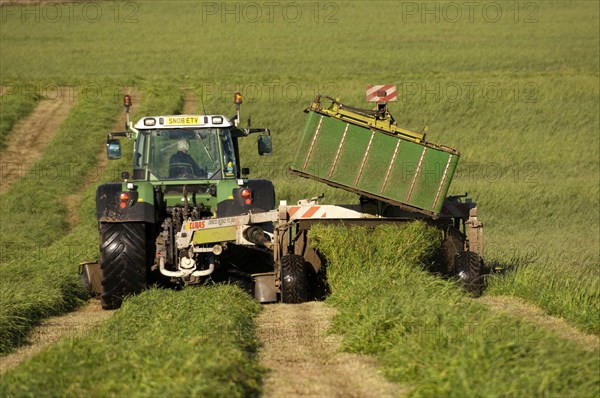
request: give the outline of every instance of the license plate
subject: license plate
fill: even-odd
[[[166,120],[165,125],[170,126],[176,125],[179,126],[200,125],[201,124],[201,120],[200,116],[173,116],[171,117],[167,117]]]

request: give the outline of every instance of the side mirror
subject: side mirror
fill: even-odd
[[[258,138],[258,154],[261,156],[270,156],[272,153],[272,137],[269,135],[259,135]]]
[[[107,150],[107,157],[110,161],[111,160],[121,159],[122,155],[121,149],[121,145],[120,140],[116,139],[108,139],[107,142],[106,146]]]

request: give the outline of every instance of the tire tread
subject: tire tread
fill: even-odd
[[[115,309],[121,306],[124,297],[139,293],[146,288],[147,284],[145,224],[141,223],[101,223],[100,228],[100,263],[102,274],[102,283],[101,304],[104,309]]]
[[[302,303],[308,301],[307,276],[304,258],[301,256],[293,254],[282,256],[281,261],[281,273],[282,279],[281,284],[282,303]]]
[[[476,297],[480,296],[483,291],[484,283],[482,271],[482,261],[480,257],[477,253],[469,251],[464,251],[459,254],[457,261],[457,275],[461,272],[465,273],[466,278],[462,279],[463,287],[470,293]]]

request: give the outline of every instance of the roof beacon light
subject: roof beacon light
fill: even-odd
[[[236,92],[234,95],[234,104],[238,105],[242,104],[243,100],[243,98],[240,92]]]
[[[236,114],[235,121],[234,123],[236,127],[239,125],[240,117],[240,106],[243,102],[243,98],[240,92],[236,92],[234,95],[234,103],[236,106]]]
[[[125,108],[126,112],[126,117],[125,130],[128,130],[130,125],[131,125],[129,111],[130,113],[130,108],[132,105],[131,95],[125,95],[123,99],[123,104]]]

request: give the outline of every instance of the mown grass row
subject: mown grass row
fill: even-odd
[[[341,2],[334,34],[321,24],[309,26],[303,21],[287,26],[278,25],[280,37],[275,45],[287,45],[262,70],[251,73],[252,78],[220,69],[198,73],[210,109],[228,112],[231,93],[237,88],[248,96],[242,108],[252,112],[254,124],[273,128],[274,153],[271,158],[259,160],[253,140],[247,139],[241,150],[244,165],[250,166],[253,175],[273,178],[279,199],[294,200],[326,193],[323,203],[352,203],[356,197],[311,181],[287,176],[286,169],[301,137],[305,116],[302,112],[317,91],[339,97],[347,104],[368,107],[364,100],[364,86],[379,81],[392,81],[398,84],[398,102],[388,104],[399,126],[416,129],[429,125],[428,140],[456,148],[463,154],[449,194],[469,193],[479,205],[479,214],[486,227],[487,259],[515,271],[493,279],[489,294],[517,295],[589,332],[600,333],[598,289],[600,282],[598,271],[599,251],[597,243],[600,238],[598,180],[599,140],[598,19],[598,3],[540,2],[538,24],[509,23],[507,19],[491,24],[478,21],[453,23],[403,15],[403,22],[379,44],[368,42],[368,22],[400,8],[391,1],[374,8],[367,2]],[[315,38],[335,37],[334,41],[299,50],[291,37],[302,28]],[[244,48],[250,49],[265,27],[257,24]],[[260,60],[250,52],[243,71],[252,70]],[[519,267],[520,259],[536,257],[527,267]],[[228,26],[225,22],[210,33],[214,34]],[[276,60],[291,48],[296,48],[282,60]]]
[[[349,105],[364,106],[365,85],[388,82],[398,84],[398,101],[389,106],[400,126],[417,130],[429,124],[429,140],[457,148],[462,154],[460,175],[454,179],[450,194],[470,193],[479,203],[480,215],[486,226],[487,257],[503,265],[515,266],[514,253],[527,257],[543,250],[542,260],[531,263],[524,276],[505,279],[506,287],[492,287],[489,293],[514,294],[533,301],[549,313],[564,317],[586,330],[597,332],[588,315],[596,299],[598,248],[586,243],[599,241],[598,219],[598,112],[599,26],[597,2],[543,2],[512,7],[497,3],[503,12],[493,24],[479,6],[472,19],[469,8],[461,4],[462,18],[453,22],[448,14],[431,15],[420,2],[414,15],[394,2],[339,1],[334,4],[300,2],[300,20],[290,21],[279,5],[273,15],[264,8],[257,24],[241,8],[229,15],[223,2],[211,13],[200,3],[174,9],[169,3],[142,1],[139,8],[106,11],[103,18],[92,23],[81,14],[41,24],[31,15],[23,20],[16,5],[7,5],[6,20],[0,27],[6,45],[2,47],[3,85],[18,81],[49,80],[68,85],[72,79],[110,78],[122,80],[168,78],[204,93],[206,112],[231,114],[231,93],[240,90],[247,96],[242,109],[251,110],[255,126],[272,127],[275,153],[270,159],[258,159],[252,138],[242,150],[243,166],[251,166],[252,176],[273,178],[279,199],[293,200],[326,192],[325,202],[349,202],[356,198],[319,184],[287,176],[285,170],[305,122],[301,111],[317,92],[341,97]],[[400,23],[386,33],[386,40],[373,40],[371,21],[384,19],[399,14]],[[191,53],[183,41],[184,37],[201,37],[201,51]],[[157,64],[137,61],[167,52],[171,61]],[[154,26],[164,24],[165,14],[177,22],[178,29],[158,30]],[[591,275],[592,282],[579,289],[577,275]],[[270,57],[259,56],[264,42],[271,44]],[[232,41],[232,51],[221,52],[223,40]],[[115,42],[119,44],[120,56],[114,57]],[[29,61],[23,65],[24,51]]]
[[[51,141],[44,149],[42,156],[29,170],[25,171],[23,177],[12,185],[7,192],[0,196],[0,262],[35,256],[39,248],[46,247],[67,233],[69,228],[65,200],[67,196],[79,191],[87,176],[94,170],[102,141],[106,135],[108,126],[112,126],[119,110],[119,105],[108,94],[92,100],[83,99],[78,101]]]
[[[329,261],[328,276],[332,292],[328,302],[339,309],[331,331],[343,335],[343,350],[374,355],[390,379],[411,388],[410,393],[414,396],[597,396],[599,392],[598,351],[591,352],[575,343],[560,338],[550,331],[523,320],[494,312],[465,295],[454,283],[437,278],[422,269],[429,261],[439,242],[436,231],[419,222],[398,227],[384,226],[374,229],[314,227],[311,233],[317,246]]]
[[[509,267],[505,274],[489,276],[487,294],[496,295],[517,296],[537,304],[549,314],[562,317],[582,330],[589,333],[600,335],[600,279],[598,275],[598,268],[599,260],[597,256],[589,256],[576,259],[565,258],[561,261],[546,255],[539,256],[517,257],[499,262],[500,267],[504,265]]]
[[[0,151],[6,148],[6,140],[16,123],[33,111],[40,98],[33,93],[29,94],[13,93],[9,90],[0,97]]]
[[[263,371],[258,364],[256,353],[257,343],[254,331],[254,319],[260,308],[246,293],[233,286],[216,286],[199,289],[186,289],[178,291],[152,289],[126,301],[121,309],[99,328],[82,337],[66,336],[56,345],[4,375],[0,380],[0,395],[5,396],[215,396],[251,397],[259,395]],[[0,328],[1,353],[23,342],[29,331],[40,319],[74,308],[85,298],[78,281],[76,264],[82,259],[96,259],[98,247],[93,185],[84,191],[79,224],[71,233],[48,248],[50,262],[36,261],[17,272],[18,263],[13,261],[0,270],[12,270],[13,278],[7,285],[0,274],[0,288],[4,297],[12,304],[2,309]],[[182,107],[181,91],[175,86],[156,83],[144,90],[142,106],[137,105],[137,114],[177,113]],[[123,162],[110,162],[100,181],[115,180],[122,170],[129,169],[130,155]],[[26,275],[36,275],[40,276],[30,282]],[[125,145],[124,154],[132,149],[130,143]]]
[[[254,331],[254,319],[261,307],[239,288],[229,285],[186,289],[181,291],[161,290],[149,290],[125,302],[122,308],[89,335],[78,338],[64,339],[56,345],[29,360],[0,379],[0,396],[39,397],[51,396],[74,397],[89,396],[94,397],[117,396],[138,397],[159,396],[258,397],[263,371],[256,362],[257,342]]]
[[[36,233],[48,233],[58,239],[48,246],[30,239],[29,246],[18,240],[19,247],[26,248],[15,254],[21,255],[0,266],[0,300],[3,304],[0,308],[0,354],[5,353],[24,343],[32,328],[45,318],[72,310],[82,303],[87,297],[80,284],[78,274],[78,264],[83,261],[92,261],[98,259],[98,236],[95,209],[95,193],[97,184],[106,181],[118,181],[121,171],[130,170],[132,145],[124,139],[124,159],[120,161],[110,162],[102,174],[87,187],[78,187],[82,199],[80,207],[79,224],[65,236],[59,239],[56,231],[40,230]],[[135,104],[138,114],[157,112],[161,109],[166,109],[176,113],[181,106],[181,93],[178,87],[157,83],[145,90],[143,104]],[[105,139],[107,126],[114,126],[114,118],[97,130],[84,129],[73,133],[73,138],[88,134],[88,140],[95,142],[89,146],[95,148],[90,155],[90,160],[96,160]],[[28,214],[24,209],[18,215],[28,225],[34,225],[39,218],[34,214]],[[60,203],[62,194],[59,190],[50,200]],[[21,193],[10,191],[6,196],[13,198]],[[59,151],[60,146],[54,147],[53,141],[51,151]],[[30,182],[22,181],[22,186],[29,187]],[[55,210],[52,217],[59,217],[60,212]],[[14,235],[8,235],[14,240],[22,237]],[[87,126],[86,121],[82,120],[82,126]],[[64,148],[65,153],[71,149]],[[74,140],[72,146],[77,147]],[[46,158],[41,162],[49,162]],[[77,181],[84,181],[83,177]]]

